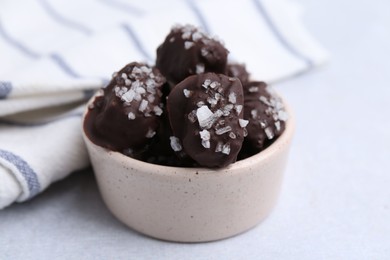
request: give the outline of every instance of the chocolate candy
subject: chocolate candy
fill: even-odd
[[[194,26],[187,25],[185,26],[177,26],[173,28],[164,41],[157,49],[157,55],[156,66],[171,84],[176,84],[191,75],[207,72],[224,73],[226,69],[228,50],[218,41],[211,38]]]
[[[285,122],[288,117],[282,101],[272,90],[272,89],[263,82],[250,82],[244,86],[245,99],[244,108],[244,118],[249,121],[247,128],[248,133],[245,144],[249,146],[248,148],[254,149],[257,152],[261,151],[274,141],[285,129]]]
[[[245,127],[249,122],[243,119],[243,103],[244,101],[242,85],[238,79],[219,74],[211,73],[206,73],[188,77],[183,81],[176,85],[169,95],[167,103],[168,115],[174,136],[170,137],[172,149],[177,152],[185,152],[201,166],[208,167],[224,167],[236,161],[237,155],[241,148],[244,137]]]
[[[127,65],[118,72],[114,74],[112,79],[108,86],[104,89],[104,95],[96,98],[95,102],[91,106],[85,122],[85,132],[89,134],[92,140],[97,144],[115,151],[120,151],[128,155],[132,155],[147,148],[147,145],[154,136],[159,125],[159,117],[163,114],[161,95],[161,86],[165,83],[165,79],[156,68],[152,68],[144,64],[134,62]]]
[[[229,63],[227,66],[227,70],[226,74],[231,77],[234,77],[239,78],[243,86],[249,82],[249,78],[250,76],[246,68],[245,64],[235,63]]]

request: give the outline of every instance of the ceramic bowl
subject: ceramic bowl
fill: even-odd
[[[96,145],[84,134],[84,138],[102,197],[108,208],[116,218],[131,228],[139,232],[158,239],[181,242],[201,242],[217,240],[233,236],[254,227],[267,217],[275,205],[280,191],[283,175],[294,130],[294,120],[291,110],[287,108],[289,116],[285,131],[272,145],[254,156],[239,161],[223,169],[191,168],[168,167],[148,163],[128,157],[120,153],[111,151]]]

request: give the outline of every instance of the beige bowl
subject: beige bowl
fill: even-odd
[[[279,194],[283,175],[294,130],[294,120],[288,108],[289,119],[284,132],[270,147],[258,154],[244,160],[239,161],[223,169],[187,168],[160,166],[133,159],[117,152],[110,151],[94,144],[83,134],[101,194],[109,210],[121,221],[133,229],[149,236],[165,240],[184,242],[199,242],[216,240],[230,237],[243,232],[253,227],[259,223],[270,213],[276,202]]]

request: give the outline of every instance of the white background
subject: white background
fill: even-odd
[[[332,55],[330,63],[312,72],[276,85],[277,89],[289,102],[296,114],[297,129],[279,203],[268,219],[251,231],[223,241],[199,244],[182,244],[165,242],[147,238],[132,231],[117,221],[107,210],[101,200],[91,171],[80,172],[53,186],[30,202],[12,206],[0,212],[0,259],[390,259],[390,28],[390,1],[355,1],[299,0],[306,8],[304,19],[306,26],[313,35]]]

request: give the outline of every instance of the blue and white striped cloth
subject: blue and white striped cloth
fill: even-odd
[[[132,61],[145,61],[153,65],[156,47],[161,43],[172,26],[177,23],[198,25],[211,34],[223,39],[232,59],[239,62],[244,62],[254,78],[272,82],[306,72],[326,61],[326,53],[307,33],[301,23],[302,8],[291,2],[283,0],[252,0],[234,1],[212,0],[167,0],[163,1],[87,0],[79,1],[57,0],[1,0],[0,5],[0,209],[16,201],[20,202],[31,198],[46,188],[53,182],[66,176],[73,171],[87,166],[89,162],[81,137],[80,117],[82,108],[75,106],[85,101],[93,91],[103,86],[112,73]]]

